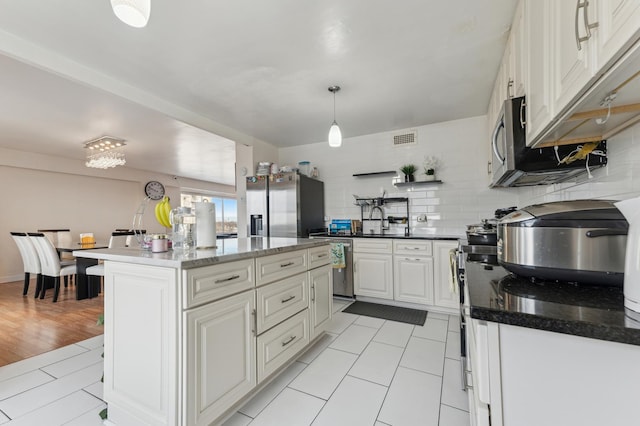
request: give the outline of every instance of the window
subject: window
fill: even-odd
[[[198,202],[207,201],[215,204],[216,216],[216,234],[237,234],[237,201],[235,198],[200,195],[183,193],[181,196],[181,206],[186,207],[194,207],[194,202]]]

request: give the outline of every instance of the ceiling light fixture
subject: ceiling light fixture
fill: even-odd
[[[135,28],[141,28],[146,26],[148,22],[150,14],[150,0],[111,0],[111,5],[114,13],[121,21]]]
[[[124,165],[126,161],[122,148],[126,145],[125,140],[108,136],[104,136],[84,143],[84,146],[87,151],[87,158],[85,163],[86,167],[105,169]]]
[[[342,143],[342,136],[341,131],[335,119],[336,114],[335,113],[335,95],[340,89],[340,87],[336,85],[328,87],[328,90],[333,93],[334,103],[334,120],[331,126],[328,137],[328,142],[330,147],[340,147]]]

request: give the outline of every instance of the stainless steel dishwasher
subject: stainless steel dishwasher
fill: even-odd
[[[331,243],[342,243],[344,247],[345,268],[333,268],[333,294],[336,296],[354,298],[353,264],[353,240],[349,238],[343,238],[335,236],[328,236],[330,237],[324,236],[310,236],[310,238],[317,239],[322,239]]]

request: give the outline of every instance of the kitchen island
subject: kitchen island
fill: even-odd
[[[464,285],[464,317],[467,353],[466,372],[471,377],[468,391],[473,425],[486,424],[490,417],[492,425],[578,425],[583,426],[639,424],[640,410],[636,401],[636,388],[640,378],[640,323],[625,315],[622,287],[590,285],[549,281],[532,281],[512,274],[500,266],[466,260],[465,264]]]
[[[206,425],[218,423],[273,378],[321,335],[332,314],[332,280],[329,244],[321,240],[255,237],[218,240],[216,249],[158,253],[132,248],[95,250],[77,255],[105,260],[105,354],[104,399],[108,404],[109,425]]]

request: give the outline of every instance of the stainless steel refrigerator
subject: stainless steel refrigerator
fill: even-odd
[[[322,181],[292,172],[274,175],[264,176],[247,177],[246,193],[248,220],[248,236],[295,237],[307,238],[310,232],[321,230],[325,227],[324,220],[324,185]]]

